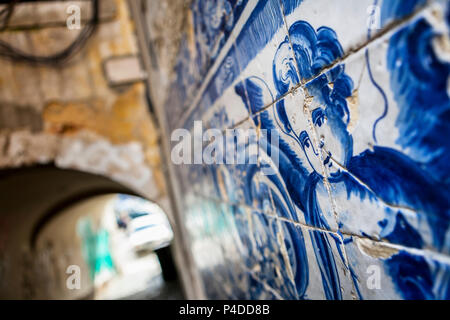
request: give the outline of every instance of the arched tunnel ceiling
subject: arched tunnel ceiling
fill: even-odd
[[[137,194],[128,188],[103,176],[72,170],[60,169],[51,165],[24,168],[0,170],[0,226],[8,233],[6,246],[18,245],[22,248],[32,246],[43,226],[64,208],[78,201],[97,195],[111,193]]]

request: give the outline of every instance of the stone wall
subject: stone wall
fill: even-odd
[[[158,203],[167,213],[175,230],[177,230],[167,189],[165,176],[166,164],[162,161],[160,149],[160,130],[149,104],[146,85],[141,76],[119,84],[110,80],[107,68],[108,62],[131,58],[140,59],[134,24],[131,18],[127,0],[100,0],[100,22],[92,38],[67,62],[57,65],[33,65],[0,57],[0,169],[24,168],[47,164],[52,164],[61,169],[70,169],[102,176],[119,183],[124,189]],[[88,176],[78,180],[56,182],[43,172],[42,179],[31,185],[3,185],[8,191],[0,207],[0,260],[1,296],[5,298],[21,298],[30,299],[43,296],[38,294],[40,281],[34,277],[41,272],[34,267],[37,263],[29,244],[30,233],[39,221],[55,203],[85,192],[96,192]],[[70,13],[67,9],[74,4],[80,8],[82,29],[92,17],[91,0],[75,1],[49,1],[21,2],[17,4],[6,29],[0,28],[0,39],[28,54],[49,56],[62,51],[77,37],[81,30],[68,28],[66,23]],[[178,259],[183,259],[177,237],[173,248]],[[55,276],[65,278],[65,269],[57,269],[63,273]],[[49,297],[56,297],[60,291],[56,290]],[[91,288],[85,287],[83,295]],[[23,275],[32,275],[31,280]]]

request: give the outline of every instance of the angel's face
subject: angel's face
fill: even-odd
[[[306,168],[309,172],[314,171],[320,174],[323,172],[320,161],[320,150],[316,141],[313,136],[307,113],[304,107],[304,94],[303,90],[299,89],[292,95],[288,95],[284,100],[285,104],[284,110],[285,114],[285,121],[288,121],[288,125],[281,128],[288,128],[284,130],[285,134],[291,137],[291,139],[300,147],[295,147],[294,150],[303,161],[302,161],[305,165],[309,165],[310,169]]]
[[[328,173],[334,173],[339,170],[338,166],[332,162],[336,161],[341,164],[344,164],[347,154],[344,141],[342,141],[342,137],[346,137],[346,131],[342,132],[342,127],[345,131],[345,125],[343,121],[329,112],[329,110],[321,106],[316,108],[312,112],[312,123],[317,134],[319,153],[320,151],[323,163]]]
[[[320,174],[322,174],[322,169],[320,163],[319,153],[320,151],[312,138],[307,130],[302,130],[298,135],[300,143],[302,147],[304,153],[313,171],[315,171]]]

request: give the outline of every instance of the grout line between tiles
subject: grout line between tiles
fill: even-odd
[[[369,240],[378,244],[387,246],[401,250],[413,251],[420,255],[423,255],[423,253],[427,253],[444,257],[448,257],[450,264],[450,254],[445,253],[432,250],[429,248],[419,249],[415,248],[392,243],[386,241],[382,239],[376,239],[346,231],[334,230],[329,230],[317,227],[312,226],[301,222],[292,220],[279,216],[274,213],[270,214],[264,212],[252,213],[257,214],[263,215],[269,218],[276,219],[295,225],[302,227],[309,231],[318,231],[333,235],[338,237],[342,239],[342,236],[352,237],[365,240]],[[198,197],[215,203],[221,205],[225,205],[231,207],[239,207],[248,210],[258,210],[260,209],[253,208],[245,204],[237,203],[231,204],[222,200],[223,199],[213,198],[199,194],[194,194]]]

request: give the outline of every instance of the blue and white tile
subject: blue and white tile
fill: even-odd
[[[284,221],[288,232],[284,234],[284,238],[289,255],[299,295],[302,299],[323,299],[348,300],[357,298],[355,288],[349,272],[347,259],[346,258],[343,243],[340,236],[334,233],[321,231],[316,228],[306,227]]]
[[[203,76],[205,75],[213,61],[219,53],[222,46],[225,31],[230,27],[228,17],[233,14],[233,4],[227,0],[216,0],[210,1],[200,0],[196,0],[191,3],[192,20],[194,25],[195,45],[197,53],[196,59],[196,63],[199,73]]]
[[[420,300],[424,299],[439,300],[449,300],[450,268],[450,260],[448,256],[437,254],[423,250],[414,250],[361,238],[354,237],[346,240],[345,247],[352,271],[357,280],[359,293],[362,299],[409,299]]]
[[[323,162],[318,151],[318,145],[311,129],[311,120],[304,106],[306,100],[303,90],[299,89],[285,97],[269,108],[263,110],[253,118],[256,127],[266,131],[259,141],[263,146],[277,134],[279,138],[275,145],[273,140],[270,144],[271,157],[260,158],[262,164],[270,164],[270,168],[275,169],[265,179],[267,185],[272,191],[272,200],[277,203],[277,214],[289,220],[295,221],[321,229],[334,231],[338,229],[331,204],[329,191],[323,179]],[[265,150],[270,150],[267,146]],[[292,207],[297,208],[292,211]]]
[[[194,101],[195,105],[195,109],[199,113],[208,128],[224,129],[233,127],[248,118],[249,114],[245,105],[245,101],[241,96],[236,93],[235,88],[237,84],[241,82],[240,69],[237,59],[235,47],[232,45],[228,48],[228,52],[211,72],[200,91],[200,96]]]
[[[419,76],[415,70],[420,67],[414,62],[415,46],[422,46],[427,41],[416,43],[414,39],[428,36],[433,29],[428,21],[431,13],[440,4],[436,4],[411,21],[409,25],[400,27],[374,42],[364,51],[356,54],[306,85],[308,92],[315,98],[309,106],[316,133],[320,140],[328,164],[325,168],[332,192],[333,204],[343,231],[393,241],[406,246],[426,247],[443,252],[449,253],[448,233],[450,205],[447,194],[448,156],[443,139],[448,121],[446,114],[450,113],[450,105],[446,85],[450,69],[436,59],[436,46],[427,49],[420,61],[429,61],[435,82],[429,81],[424,70]],[[433,90],[434,99],[416,95],[424,85],[427,91]],[[436,31],[435,39],[449,36]],[[401,50],[409,48],[408,55]],[[426,119],[422,126],[417,122]],[[418,236],[420,240],[410,241]],[[427,38],[430,44],[434,39]]]
[[[250,272],[250,286],[249,291],[250,299],[253,300],[282,300],[281,297],[274,292],[265,284],[258,279],[253,275]]]
[[[204,165],[208,171],[207,175],[212,177],[207,181],[212,181],[211,188],[204,196],[209,196],[213,195],[222,201],[232,204],[246,205],[249,206],[248,196],[249,186],[247,182],[248,172],[252,170],[253,162],[258,168],[257,161],[257,157],[258,147],[256,143],[256,134],[250,135],[247,132],[256,132],[250,121],[246,121],[235,128],[222,131],[215,130],[214,138],[211,131],[205,131],[206,139],[211,142],[205,144],[204,151],[204,159],[211,161]],[[253,161],[248,160],[251,155],[253,151]]]
[[[404,153],[418,161],[425,163],[430,161],[424,154],[414,150],[418,146],[406,144],[416,136],[420,140],[432,140],[434,150],[445,144],[436,137],[421,137],[416,130],[406,126],[420,118],[414,117],[418,110],[413,109],[411,90],[423,87],[433,90],[433,94],[438,95],[442,102],[422,98],[416,94],[417,104],[427,106],[420,116],[433,124],[441,122],[446,118],[436,119],[437,115],[445,115],[449,100],[446,86],[450,60],[445,57],[445,50],[441,47],[450,37],[438,29],[446,28],[443,15],[444,8],[437,10],[440,4],[437,3],[407,25],[396,29],[370,44],[367,48],[353,55],[318,79],[307,84],[310,94],[315,96],[315,104],[310,107],[311,110],[325,105],[324,100],[333,98],[336,104],[341,102],[345,104],[344,117],[348,132],[353,138],[352,144],[353,154],[359,154],[376,145],[388,146]],[[332,149],[341,149],[338,141],[332,140],[331,134],[325,130],[330,129],[330,125],[322,127],[316,126],[319,136],[328,136],[330,141],[325,141],[325,147]],[[427,82],[431,75],[426,73],[427,65],[414,65],[418,60],[422,63],[431,62],[429,70],[438,83],[429,83],[427,88]],[[345,155],[336,151],[334,159],[345,166]],[[319,90],[323,90],[328,83],[328,95],[316,94]],[[427,49],[418,57],[419,47],[427,43]],[[412,37],[425,37],[420,43],[414,42]],[[420,67],[423,73],[414,74],[416,68]],[[404,93],[406,83],[410,86]],[[425,133],[430,132],[429,128],[425,127]],[[399,71],[405,76],[400,78]],[[440,12],[440,17],[436,12]]]
[[[290,265],[289,258],[285,244],[283,234],[284,234],[283,225],[278,221],[272,217],[267,216],[256,211],[252,210],[251,219],[249,222],[252,246],[252,258],[251,271],[259,280],[263,282],[284,299],[297,299],[298,297],[293,275]]]
[[[307,80],[318,74],[320,70],[365,44],[372,37],[383,31],[385,26],[393,21],[403,18],[422,6],[427,1],[421,0],[406,1],[400,0],[387,1],[369,0],[345,1],[309,0],[281,0],[289,30],[290,41],[297,55],[297,47],[310,46],[309,51],[295,56],[300,60],[304,59],[306,53],[314,61],[312,70],[306,70],[302,68],[302,61],[298,61],[301,80]],[[326,44],[328,49],[332,48],[332,54],[323,55],[319,47]],[[339,38],[339,44],[335,40]]]
[[[224,281],[224,289],[230,292],[233,298],[248,299],[248,289],[249,285],[248,270],[246,263],[248,256],[246,250],[242,244],[238,229],[240,225],[236,220],[239,219],[242,213],[242,209],[237,206],[222,203],[220,206],[221,214],[218,221],[220,228],[217,232],[224,258],[224,263],[227,269],[225,274],[228,279],[226,283]]]
[[[223,130],[233,128],[249,117],[249,113],[242,98],[235,92],[234,88],[240,81],[239,77],[233,82],[215,102],[213,106],[205,113],[205,123],[208,128],[211,128]]]
[[[182,120],[191,131],[195,120],[202,120],[205,128],[225,129],[237,126],[261,129],[279,129],[282,143],[278,144],[280,159],[276,163],[267,154],[275,149],[266,132],[260,134],[256,142],[257,165],[224,165],[201,166],[180,167],[178,177],[190,182],[182,186],[186,195],[184,203],[190,247],[201,275],[207,298],[316,299],[448,298],[449,257],[435,252],[449,253],[450,235],[448,231],[448,162],[446,150],[448,100],[448,19],[440,5],[447,5],[446,1],[429,1],[432,5],[427,11],[420,8],[426,1],[352,1],[331,3],[320,0],[286,1],[247,1],[230,31],[217,29],[225,37],[205,76],[200,72],[203,90]],[[382,27],[388,25],[396,27],[373,42],[368,47],[350,55],[319,77],[318,72],[383,30],[367,32],[368,7],[379,3]],[[373,290],[373,269],[381,271],[380,290]],[[293,25],[303,27],[303,38],[311,40],[301,43],[302,34],[292,28],[285,48],[281,46]],[[297,88],[299,79],[317,78],[306,83],[304,91]],[[411,20],[406,22],[405,17],[417,10],[421,11]],[[421,183],[424,177],[434,178],[434,184]],[[267,167],[275,169],[273,175],[262,174]],[[415,100],[427,108],[413,109]],[[434,132],[427,129],[434,123],[439,128]],[[190,99],[182,98],[184,82],[177,100]],[[284,8],[288,28],[280,12]],[[423,143],[430,144],[422,150]]]
[[[172,107],[166,109],[171,109],[171,111],[182,108],[183,112],[175,113],[170,114],[170,120],[177,119],[182,116],[181,115],[189,106],[192,101],[193,101],[196,90],[201,84],[201,76],[198,72],[198,66],[196,65],[195,56],[196,54],[189,42],[188,34],[186,32],[182,35],[173,72],[173,79],[171,85],[171,90],[168,99],[168,105]]]

